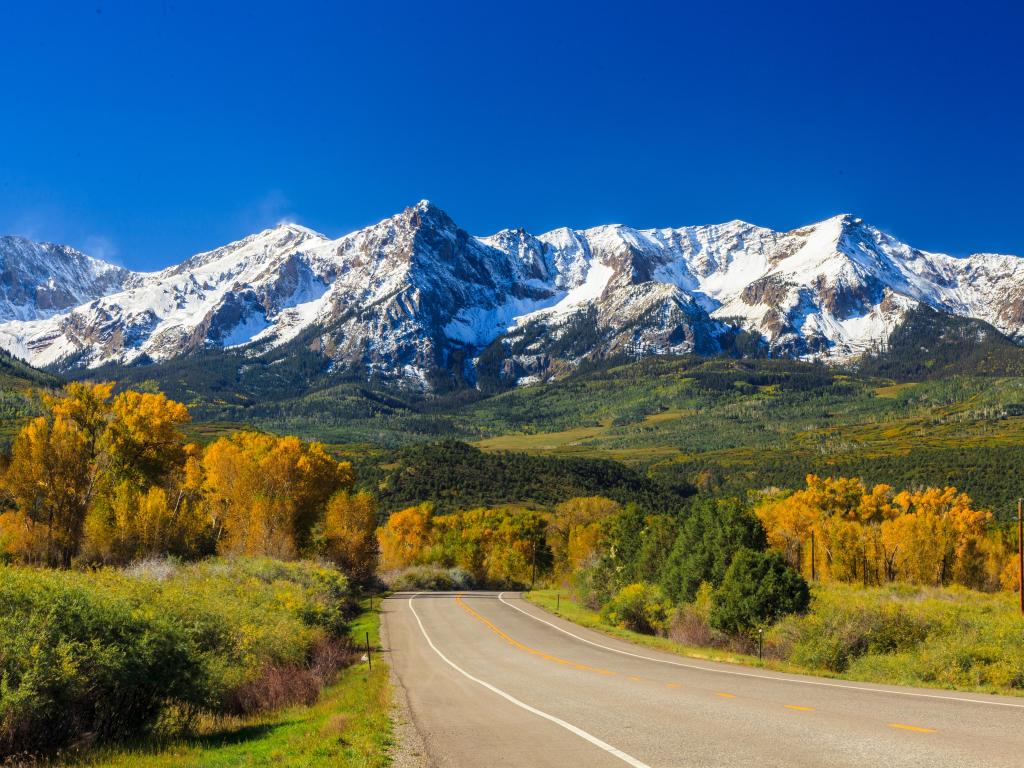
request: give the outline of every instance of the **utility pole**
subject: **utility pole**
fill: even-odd
[[[1024,615],[1024,499],[1018,498],[1017,518],[1018,526],[1018,595],[1021,614]]]
[[[815,546],[815,534],[813,528],[811,531],[811,581],[816,581],[815,560],[816,549]]]

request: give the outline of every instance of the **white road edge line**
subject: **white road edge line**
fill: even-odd
[[[650,766],[612,746],[574,725],[525,703],[489,683],[472,675],[454,663],[437,648],[427,633],[421,620],[413,605],[413,600],[423,593],[416,593],[410,597],[408,601],[410,609],[419,626],[421,632],[429,645],[442,660],[465,677],[497,694],[513,704],[529,712],[554,723],[616,757],[634,768],[650,768]]]
[[[577,640],[608,651],[645,660],[706,672],[778,681],[782,682],[824,687],[829,687],[860,691],[953,701],[994,706],[999,706],[1024,709],[1024,703],[1020,704],[1008,702],[992,701],[962,697],[875,688],[823,681],[815,681],[733,670],[719,669],[696,664],[651,657],[607,646],[577,635],[529,612],[505,600],[503,591],[498,596],[499,601],[527,616]]]

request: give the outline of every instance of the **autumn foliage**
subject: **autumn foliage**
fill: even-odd
[[[65,567],[77,560],[90,563],[126,563],[149,556],[170,554],[189,559],[216,553],[294,557],[307,554],[327,555],[345,566],[357,581],[371,578],[376,564],[376,510],[372,499],[362,494],[349,495],[355,480],[350,463],[335,461],[319,443],[305,443],[297,438],[242,431],[215,441],[204,449],[185,440],[180,428],[190,420],[187,407],[160,394],[126,391],[114,395],[113,384],[72,383],[59,395],[44,396],[45,414],[28,422],[16,436],[2,484],[5,505],[0,513],[0,559]]]
[[[898,492],[888,485],[877,485],[869,489],[857,478],[824,478],[808,475],[805,488],[787,496],[766,501],[754,510],[767,532],[769,544],[803,574],[821,580],[873,585],[897,581],[936,586],[955,584],[979,588],[996,588],[1009,556],[997,540],[987,535],[991,513],[975,508],[969,496],[950,487]]]
[[[423,504],[393,513],[377,532],[382,568],[391,571],[419,565],[431,565],[457,568],[467,573],[475,584],[501,586],[530,584],[538,568],[543,571],[550,567],[550,554],[544,541],[549,518],[542,513],[515,507],[481,508],[445,515],[435,515],[431,504]]]
[[[221,438],[206,449],[202,459],[203,494],[220,552],[232,554],[265,554],[281,558],[292,558],[308,547],[313,529],[322,517],[328,501],[336,492],[350,489],[353,482],[351,464],[335,462],[318,443],[306,444],[295,437],[280,437],[252,432],[239,432],[228,438]]]

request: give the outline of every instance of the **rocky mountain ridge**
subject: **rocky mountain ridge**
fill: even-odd
[[[34,365],[59,370],[165,361],[200,351],[233,350],[244,360],[278,354],[295,344],[320,356],[325,372],[346,371],[404,381],[419,387],[524,384],[570,372],[583,360],[665,354],[738,352],[848,362],[883,345],[912,309],[923,306],[946,314],[984,320],[1015,341],[1024,341],[1024,258],[991,254],[956,257],[914,249],[848,213],[785,233],[741,222],[644,231],[616,224],[581,230],[562,228],[536,236],[518,228],[479,238],[466,233],[440,208],[424,200],[390,219],[334,240],[296,224],[283,224],[152,273],[135,273],[85,256],[70,248],[0,237],[0,346]]]

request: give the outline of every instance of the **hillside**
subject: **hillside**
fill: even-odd
[[[0,350],[0,450],[6,449],[12,441],[18,427],[27,418],[35,415],[40,411],[38,402],[32,391],[52,389],[60,385],[60,380],[57,376],[35,369]]]
[[[865,355],[856,365],[857,371],[865,375],[891,378],[902,381],[914,381],[956,375],[983,375],[1018,376],[1024,373],[1024,350],[993,326],[981,320],[958,317],[921,306],[908,312],[903,323],[894,329],[878,350]]]

